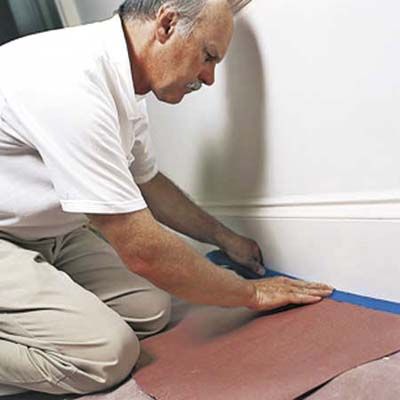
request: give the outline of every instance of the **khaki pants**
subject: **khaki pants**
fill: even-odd
[[[112,247],[87,227],[84,226],[64,236],[35,240],[23,240],[0,232],[0,395],[16,393],[27,390],[58,394],[75,393],[84,394],[106,389],[124,380],[129,374],[137,361],[139,353],[138,339],[159,332],[168,323],[170,315],[170,296],[141,277],[128,271]]]

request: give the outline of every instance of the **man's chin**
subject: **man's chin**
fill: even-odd
[[[185,93],[181,94],[177,94],[173,95],[164,93],[160,93],[154,92],[155,95],[158,100],[169,104],[176,104],[180,103],[183,99],[185,95]]]

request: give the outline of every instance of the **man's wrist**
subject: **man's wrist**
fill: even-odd
[[[221,224],[218,224],[216,227],[214,237],[214,243],[212,243],[223,251],[225,251],[229,246],[228,244],[231,239],[235,234],[230,230]]]
[[[247,286],[247,294],[248,292],[247,300],[245,306],[246,307],[250,309],[255,310],[257,307],[257,289],[255,284],[250,280],[248,280],[247,282],[246,280]]]

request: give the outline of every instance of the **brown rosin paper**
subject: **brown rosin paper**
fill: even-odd
[[[328,383],[314,394],[308,397],[307,400],[336,400],[340,399],[361,400],[400,400],[400,353],[366,364],[351,370],[341,375]]]
[[[209,307],[194,311],[171,331],[142,341],[142,355],[138,370],[133,375],[143,390],[161,400],[279,400],[294,399],[349,369],[400,350],[400,317],[330,300],[325,300],[317,304],[269,314],[256,314],[244,309],[228,309]]]

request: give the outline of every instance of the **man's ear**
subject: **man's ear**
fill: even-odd
[[[159,42],[163,44],[171,37],[175,30],[178,22],[179,16],[177,12],[162,6],[159,10],[157,14],[156,21],[156,36]]]

